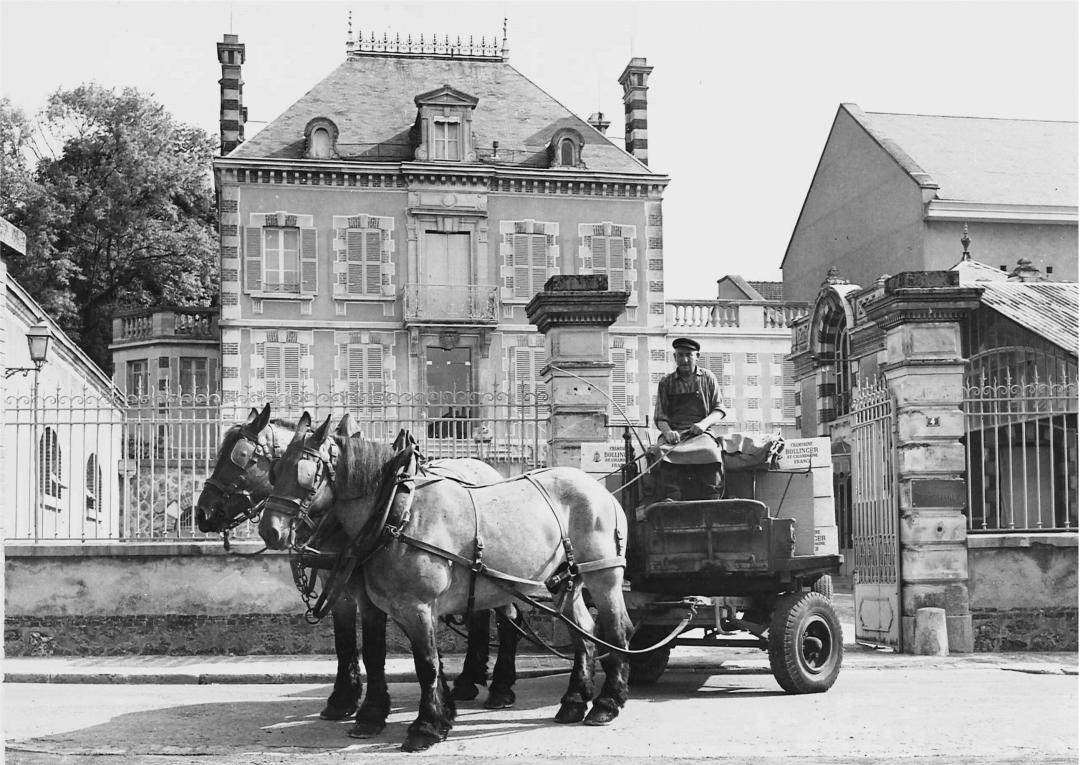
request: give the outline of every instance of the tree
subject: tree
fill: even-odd
[[[0,213],[28,234],[28,254],[8,264],[11,273],[45,308],[92,359],[108,372],[112,367],[108,349],[112,333],[112,317],[120,309],[161,305],[210,305],[218,291],[214,208],[209,169],[215,143],[202,129],[177,123],[161,105],[130,87],[118,92],[92,84],[68,91],[57,91],[36,121],[29,120],[5,99],[0,106],[0,133],[3,155],[3,184],[0,188]]]

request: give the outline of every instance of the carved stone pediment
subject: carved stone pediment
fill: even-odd
[[[447,84],[445,84],[439,88],[416,96],[414,100],[417,107],[429,106],[453,106],[473,108],[478,104],[479,99],[464,92],[456,89]]]

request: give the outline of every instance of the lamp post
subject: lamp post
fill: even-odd
[[[52,336],[51,330],[47,322],[42,320],[28,328],[26,335],[33,367],[6,368],[3,378],[8,379],[14,374],[20,372],[25,376],[30,372],[34,372],[31,402],[32,410],[30,459],[34,516],[34,538],[39,540],[41,533],[41,514],[40,480],[36,464],[40,447],[38,443],[38,419],[39,373],[47,358]]]

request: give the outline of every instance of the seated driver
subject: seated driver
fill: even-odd
[[[698,366],[700,344],[690,338],[677,338],[672,342],[677,369],[660,380],[656,399],[654,419],[660,431],[660,443],[673,445],[707,432],[715,438],[720,435],[718,424],[727,414],[720,406],[719,384],[712,372]],[[721,462],[705,464],[672,464],[666,461],[660,461],[661,494],[667,499],[675,501],[720,499],[722,495],[723,472]]]

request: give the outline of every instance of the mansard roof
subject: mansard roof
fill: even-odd
[[[229,154],[230,158],[302,159],[305,153],[304,128],[315,117],[329,118],[340,130],[335,149],[342,160],[400,162],[414,159],[410,135],[417,118],[417,97],[454,91],[478,99],[472,117],[472,131],[479,162],[498,166],[548,168],[547,148],[553,134],[561,128],[573,128],[584,138],[583,161],[588,171],[640,175],[652,175],[650,169],[573,113],[504,61],[381,55],[351,56],[276,119]],[[497,158],[493,158],[492,142],[499,141]]]

